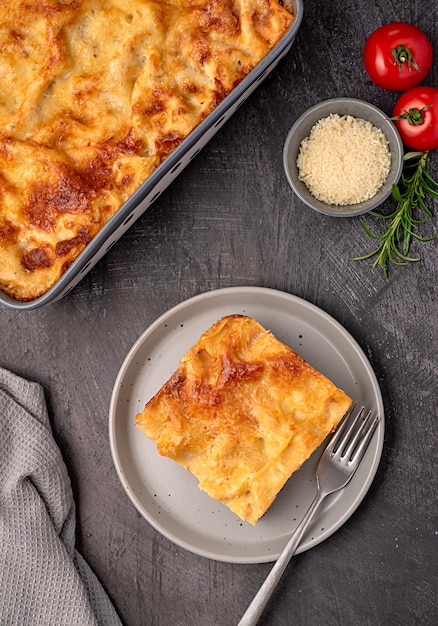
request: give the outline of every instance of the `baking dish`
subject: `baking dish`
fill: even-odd
[[[17,310],[32,310],[61,299],[75,287],[90,270],[120,238],[126,231],[160,195],[180,173],[197,155],[200,151],[289,51],[295,38],[303,17],[303,0],[292,0],[292,6],[295,18],[289,30],[272,50],[268,54],[233,90],[181,143],[130,197],[96,235],[56,283],[43,295],[31,301],[19,301],[0,291],[0,302],[10,308]]]

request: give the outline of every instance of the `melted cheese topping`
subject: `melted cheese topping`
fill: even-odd
[[[45,293],[58,279],[98,231],[163,160],[254,67],[280,39],[293,21],[293,16],[274,0],[91,0],[3,0],[0,4],[0,287],[11,296],[23,300],[31,300]]]
[[[253,319],[245,316],[235,315],[222,318],[206,331],[181,360],[176,372],[147,404],[143,412],[136,416],[136,425],[156,443],[159,454],[172,458],[198,478],[200,488],[227,506],[242,519],[253,524],[265,513],[285,483],[336,426],[352,403],[349,397]]]

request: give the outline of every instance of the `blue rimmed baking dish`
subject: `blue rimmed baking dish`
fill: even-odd
[[[291,48],[303,18],[303,0],[292,0],[291,4],[295,18],[290,28],[278,43],[268,54],[232,91],[181,143],[160,165],[121,207],[88,244],[67,270],[49,290],[41,296],[30,301],[19,301],[0,291],[0,303],[10,308],[18,310],[32,310],[56,301],[63,297],[73,289],[91,269],[121,237],[126,231],[160,195],[189,163],[196,157],[199,152],[275,67]]]

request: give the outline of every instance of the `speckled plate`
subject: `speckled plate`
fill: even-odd
[[[334,533],[354,512],[366,494],[377,470],[381,455],[384,436],[384,410],[381,393],[374,373],[362,350],[351,336],[337,321],[317,307],[297,297],[280,291],[255,287],[233,287],[204,293],[179,304],[161,316],[141,335],[128,354],[116,379],[110,404],[109,421],[110,446],[117,473],[128,496],[140,513],[154,528],[176,544],[199,555],[222,561],[241,563],[269,562],[276,559],[315,495],[315,467],[321,451],[316,452],[288,481],[271,507],[255,526],[242,522],[238,517],[198,488],[196,478],[171,460],[160,456],[152,442],[135,427],[135,416],[175,370],[181,357],[197,340],[202,332],[222,316],[230,314],[245,314],[253,317],[349,394],[355,400],[378,412],[381,418],[361,466],[347,487],[326,499],[296,552],[301,552],[318,544]]]

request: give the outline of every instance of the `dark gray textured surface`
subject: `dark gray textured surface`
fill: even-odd
[[[328,97],[351,96],[366,99],[389,113],[398,95],[373,87],[362,66],[361,53],[366,36],[379,25],[394,20],[409,20],[425,30],[438,51],[437,18],[435,0],[342,0],[337,3],[306,0],[304,20],[291,53],[163,195],[68,297],[46,308],[24,314],[0,308],[0,365],[44,384],[55,436],[69,469],[77,505],[78,525],[77,546],[102,581],[126,626],[231,626],[236,623],[268,572],[271,565],[235,565],[210,561],[176,547],[147,525],[128,500],[113,468],[108,441],[108,409],[113,383],[125,355],[142,331],[166,309],[197,293],[226,286],[256,285],[281,289],[307,299],[335,317],[357,339],[374,368],[383,393],[388,424],[381,464],[371,490],[352,518],[328,540],[293,560],[262,623],[267,626],[294,625],[435,625],[438,621],[437,435],[436,242],[413,245],[423,261],[403,268],[391,268],[389,281],[363,263],[353,263],[348,259],[371,249],[372,243],[360,229],[358,219],[335,219],[313,213],[292,197],[282,169],[282,146],[290,126],[306,108]],[[438,57],[425,83],[437,86]],[[438,152],[432,153],[432,172],[438,177]],[[436,217],[426,233],[436,232]]]

